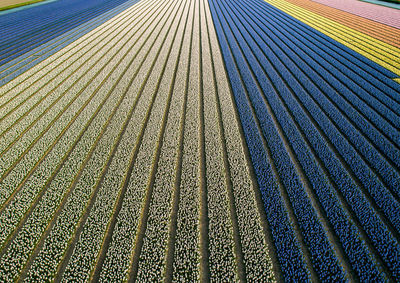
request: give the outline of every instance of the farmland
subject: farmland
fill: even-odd
[[[5,0],[0,3],[0,11],[11,9],[23,6],[32,4],[43,1],[43,0]]]
[[[367,15],[372,3],[359,10],[363,16],[347,12],[350,8],[336,0],[329,5],[307,0],[207,0],[127,0],[107,1],[60,0],[0,16],[0,87],[0,282],[87,281],[193,282],[356,281],[371,282],[400,281],[400,33],[391,8],[381,7],[388,16],[380,20]]]

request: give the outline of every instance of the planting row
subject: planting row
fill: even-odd
[[[66,176],[75,176],[72,174],[62,174],[63,170],[53,172],[55,166],[47,163],[50,162],[60,162],[64,163],[64,159],[69,157],[70,162],[74,162],[75,164],[79,164],[79,161],[86,157],[85,152],[89,152],[90,146],[96,139],[93,134],[99,134],[99,129],[94,129],[91,132],[84,122],[88,120],[88,116],[82,115],[75,121],[73,120],[69,123],[73,126],[83,127],[79,130],[74,127],[70,127],[67,132],[61,133],[64,134],[60,140],[56,140],[55,146],[48,156],[47,154],[45,161],[41,163],[37,169],[25,185],[17,196],[21,196],[20,198],[14,198],[10,205],[7,208],[12,211],[14,208],[13,218],[4,217],[4,221],[10,222],[13,219],[19,216],[28,209],[31,202],[26,199],[35,197],[35,191],[43,187],[44,191],[49,187],[48,182],[54,178],[51,174],[61,173],[60,181],[56,177],[54,180],[55,183],[62,181],[66,185],[74,180],[65,179]],[[110,63],[105,65],[105,73],[107,76],[102,80],[102,76],[98,76],[91,86],[85,90],[92,96],[90,103],[82,106],[82,110],[84,113],[93,109],[91,105],[97,101],[92,97],[96,97],[100,103],[99,108],[103,110],[108,105],[104,99],[101,103],[102,97],[106,96],[109,99],[110,107],[113,107],[118,100],[113,91],[118,91],[116,92],[119,96],[121,94],[113,84],[118,78],[118,73],[110,75],[118,67],[122,67],[130,62],[123,60],[126,55],[133,51],[131,46],[125,44],[125,47],[121,48],[116,47],[114,50],[119,55],[111,57],[112,60],[114,57],[114,64]],[[57,185],[54,187],[61,191],[54,192],[51,190],[48,191],[49,197],[52,202],[49,208],[51,213],[55,209],[54,204],[55,197],[54,193],[64,193],[62,187]],[[71,139],[74,140],[74,137],[79,144],[74,146],[73,148],[80,158],[75,155],[65,151],[70,145],[67,140]],[[97,119],[109,120],[110,114],[99,115],[99,110],[95,111]],[[69,166],[67,161],[62,168],[67,168],[64,170],[78,169],[80,165],[74,166]],[[21,205],[15,206],[11,205],[20,200],[22,196],[23,201],[19,202],[25,206],[25,210],[21,209]],[[93,125],[98,127],[104,124],[99,121]],[[61,145],[65,147],[64,151],[58,151]],[[47,222],[42,223],[43,229],[47,226]],[[86,150],[79,149],[79,145],[82,145]],[[80,136],[76,135],[82,130]],[[40,221],[34,220],[33,223],[36,223]],[[46,169],[46,171],[40,170],[41,168]],[[83,134],[87,139],[82,138]],[[39,232],[35,237],[40,236]],[[93,96],[97,93],[101,95]],[[121,114],[127,112],[123,110]],[[17,178],[15,181],[21,181]],[[40,185],[38,182],[44,182]],[[88,121],[92,122],[93,118]],[[74,125],[72,122],[77,122]],[[57,197],[62,197],[62,194]],[[61,157],[65,154],[64,158]],[[5,216],[9,215],[8,212]],[[50,173],[45,173],[47,171]]]
[[[340,86],[340,82],[328,73],[328,65],[324,65],[324,58],[314,62],[314,51],[305,47],[306,37],[298,35],[298,30],[307,28],[271,6],[257,1],[251,1],[251,5],[234,1],[224,2],[210,4],[213,16],[246,138],[262,194],[271,195],[273,190],[266,188],[264,158],[260,158],[262,152],[273,163],[285,189],[279,197],[284,200],[287,196],[291,203],[279,209],[295,212],[292,218],[302,229],[302,236],[296,239],[303,241],[317,275],[321,279],[341,275],[333,269],[338,259],[345,267],[348,277],[354,269],[358,277],[364,280],[382,280],[387,276],[397,278],[398,274],[397,259],[399,255],[399,243],[395,240],[398,232],[398,183],[400,179],[397,170],[367,138],[339,114],[354,115],[354,109],[350,109],[340,95],[346,95],[346,100],[356,103],[351,99],[355,88],[350,89]],[[308,238],[307,233],[320,231],[318,225],[312,226],[312,217],[303,209],[296,213],[296,203],[302,194],[302,190],[292,191],[298,185],[293,181],[304,174],[306,178],[300,181],[308,189],[303,196],[305,203],[309,200],[313,202],[313,208],[321,215],[319,221],[327,225],[324,229],[335,251],[331,257],[317,259],[319,254],[329,250]],[[274,226],[273,219],[269,219],[274,240],[283,273],[290,279],[301,274],[307,275],[300,266],[292,267],[299,256],[287,256],[279,238],[279,226]],[[378,109],[379,104],[366,89],[359,89],[357,94],[369,100],[373,110]],[[385,140],[389,146],[380,147],[388,152],[387,157],[394,158],[398,153],[397,145]],[[387,136],[397,134],[396,129],[380,127],[376,134],[382,140],[382,133]],[[359,128],[370,126],[368,119],[377,112],[371,112],[370,116],[358,116]],[[267,214],[272,213],[272,203],[269,198],[263,198]],[[296,163],[299,167],[291,176],[287,175]],[[337,54],[325,51],[325,59]],[[376,263],[375,257],[385,263],[383,267]],[[285,151],[292,152],[291,160],[285,156]],[[292,241],[290,235],[281,236],[288,242]],[[342,78],[350,84],[355,82],[346,77]],[[301,221],[305,217],[308,221],[305,227]],[[383,99],[388,99],[387,93],[382,92]],[[384,224],[382,217],[391,221]],[[344,107],[341,113],[335,107]],[[323,51],[320,44],[316,49]],[[321,271],[321,264],[327,269]],[[377,179],[376,173],[383,179]],[[299,274],[293,273],[293,267]],[[387,274],[381,272],[387,268]],[[290,35],[297,33],[297,38]],[[285,23],[291,20],[290,26]],[[317,70],[324,78],[319,77]]]
[[[0,108],[5,110],[0,117],[0,138],[4,141],[0,147],[0,278],[4,281],[119,281],[136,279],[141,281],[174,280],[256,280],[271,281],[282,276],[272,264],[270,238],[257,186],[253,181],[230,88],[225,72],[207,1],[199,0],[177,1],[156,1],[146,0],[135,5],[53,54],[24,73],[15,72],[15,78],[0,87]],[[52,36],[61,26],[56,25],[43,33],[43,38]],[[11,65],[6,65],[0,75],[11,74]],[[37,54],[44,54],[50,48],[44,44]]]
[[[98,1],[88,1],[75,0],[71,1],[57,1],[16,12],[3,15],[0,20],[0,24],[3,28],[0,32],[1,41],[0,42],[0,66],[23,54],[67,32],[80,25],[84,24],[94,18],[126,2],[126,0],[122,0],[112,1],[108,0]],[[109,15],[109,19],[121,11],[117,9],[113,15]],[[130,6],[137,1],[129,1]]]

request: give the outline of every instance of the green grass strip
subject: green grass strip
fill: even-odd
[[[45,1],[43,0],[33,0],[29,1],[17,4],[6,6],[4,7],[0,7],[0,11],[8,10],[11,9],[27,5],[33,4],[35,3]]]

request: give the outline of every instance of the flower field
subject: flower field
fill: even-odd
[[[125,0],[109,1],[57,0],[0,15],[0,202],[0,282],[92,281],[187,282],[352,281],[373,282],[400,281],[400,31],[396,25],[347,12],[347,8],[306,0],[207,0]],[[365,2],[363,13],[374,6]],[[390,15],[391,8],[378,7]]]

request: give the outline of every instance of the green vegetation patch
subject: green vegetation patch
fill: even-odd
[[[11,5],[3,7],[0,7],[0,11],[2,11],[10,9],[19,7],[32,4],[39,2],[45,1],[43,0],[30,0],[32,1],[28,1],[24,2]]]

